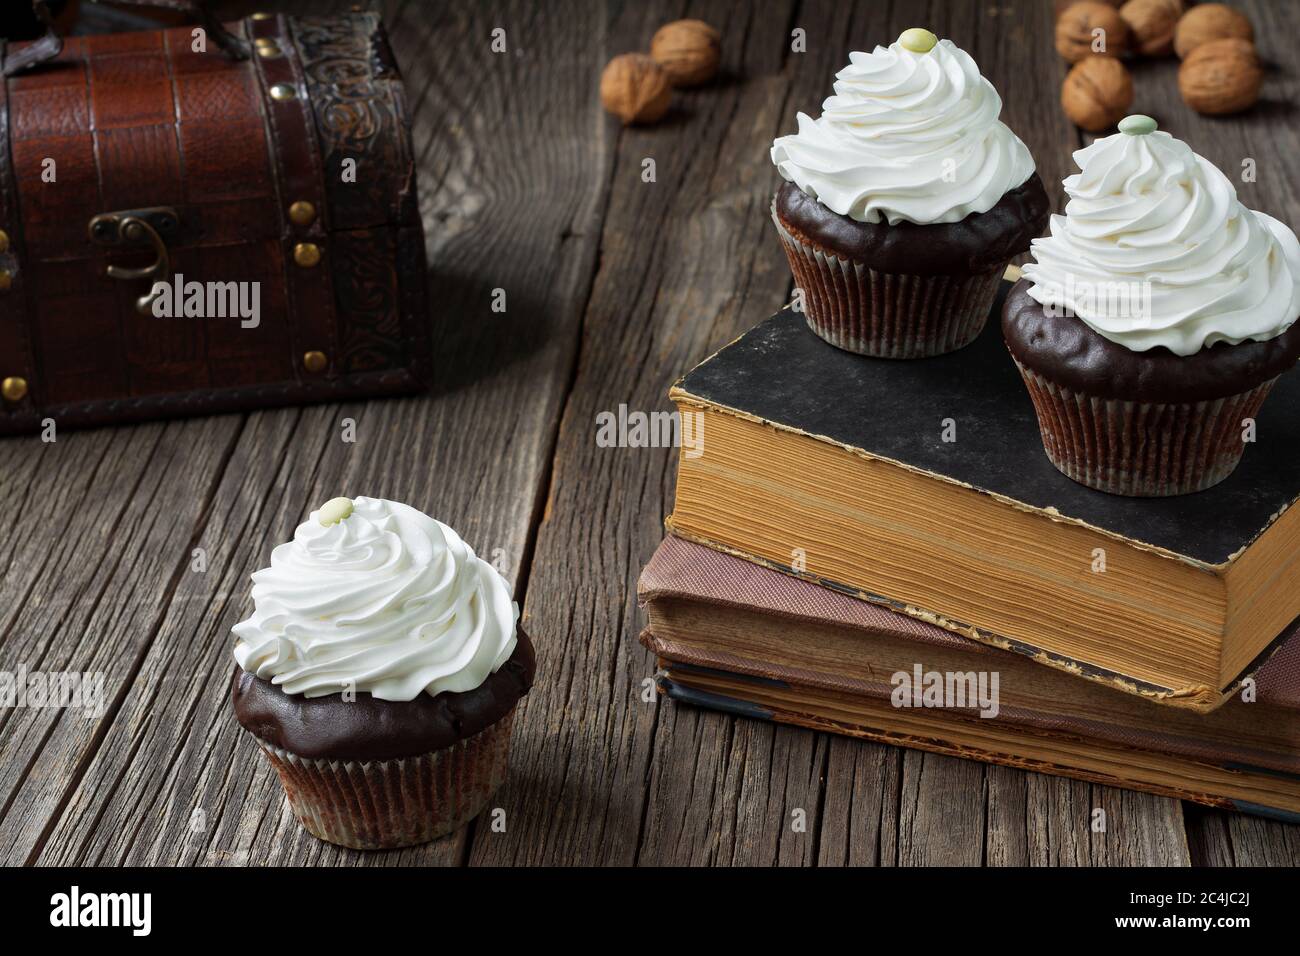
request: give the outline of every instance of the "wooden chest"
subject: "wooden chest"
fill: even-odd
[[[379,17],[367,13],[314,19],[259,15],[226,27],[247,49],[240,60],[190,28],[66,39],[58,56],[5,78],[0,105],[0,434],[38,430],[48,417],[60,428],[417,390],[428,383],[430,346],[424,254],[406,100]],[[21,55],[24,45],[13,44],[5,56]]]

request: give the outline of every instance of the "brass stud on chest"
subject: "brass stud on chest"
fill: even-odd
[[[289,217],[294,224],[302,226],[310,225],[316,219],[316,208],[312,202],[300,200],[291,204],[288,211]]]
[[[0,393],[6,401],[14,403],[21,401],[28,394],[28,383],[23,377],[5,377],[0,384]]]
[[[314,243],[304,242],[295,245],[293,252],[294,261],[298,265],[305,268],[313,268],[320,262],[322,254],[319,246]]]
[[[295,87],[289,84],[281,83],[276,83],[270,89],[270,94],[273,99],[279,101],[288,101],[296,98],[297,94]]]
[[[312,350],[305,353],[303,357],[303,364],[305,369],[310,373],[316,374],[325,370],[328,364],[327,356],[322,351],[316,350]]]

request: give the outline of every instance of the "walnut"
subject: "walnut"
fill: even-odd
[[[1179,69],[1178,80],[1180,92],[1186,104],[1201,114],[1218,115],[1240,112],[1252,106],[1258,98],[1263,72],[1252,43],[1240,38],[1225,38],[1200,44],[1187,55]]]
[[[620,117],[625,124],[657,122],[667,111],[670,104],[672,87],[667,73],[648,54],[628,53],[614,57],[606,66],[600,79],[600,95],[602,104],[606,110]]]
[[[1128,111],[1134,96],[1133,83],[1128,71],[1117,59],[1107,56],[1088,56],[1070,70],[1062,86],[1061,103],[1066,114],[1075,124],[1090,132],[1100,132],[1114,126]]]
[[[1220,3],[1208,3],[1192,7],[1177,23],[1174,40],[1174,50],[1180,58],[1186,58],[1191,51],[1201,44],[1219,39],[1236,38],[1254,42],[1253,29],[1249,20],[1239,11]]]
[[[1148,56],[1167,56],[1172,52],[1174,32],[1184,10],[1183,0],[1128,0],[1118,11],[1130,30],[1129,46],[1140,54]]]
[[[1128,38],[1128,27],[1115,8],[1107,4],[1087,0],[1070,5],[1059,17],[1056,26],[1056,50],[1066,61],[1074,63],[1096,54],[1114,57],[1121,55],[1126,50]]]
[[[720,58],[720,33],[708,24],[698,19],[683,19],[666,24],[655,33],[651,45],[651,56],[667,73],[674,86],[692,86],[707,82],[716,74]]]

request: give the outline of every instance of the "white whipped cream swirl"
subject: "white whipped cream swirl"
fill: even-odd
[[[1116,134],[1096,141],[1073,155],[1081,171],[1063,181],[1069,200],[1064,214],[1051,217],[1050,235],[1033,241],[1031,252],[1037,262],[1024,265],[1024,276],[1033,282],[1027,293],[1039,303],[1076,316],[1105,338],[1139,353],[1161,345],[1183,357],[1220,342],[1264,341],[1284,333],[1300,315],[1300,245],[1293,231],[1272,217],[1243,207],[1229,178],[1170,134],[1158,131],[1142,135]]]
[[[270,567],[253,573],[255,613],[232,629],[238,641],[233,653],[241,668],[292,693],[316,698],[349,689],[389,701],[409,701],[420,695],[474,690],[509,658],[515,649],[518,611],[506,580],[447,526],[409,506],[387,500],[358,497],[349,516],[327,527],[319,524],[317,511],[295,529],[294,539],[273,549]]]
[[[923,54],[894,43],[870,53],[852,52],[849,65],[837,74],[833,95],[824,101],[822,115],[816,120],[798,113],[798,133],[776,138],[770,155],[782,176],[838,214],[869,223],[907,221],[921,224],[954,222],[992,208],[1007,192],[1022,185],[1034,172],[1034,162],[1025,144],[999,119],[1001,99],[969,55],[945,39]]]

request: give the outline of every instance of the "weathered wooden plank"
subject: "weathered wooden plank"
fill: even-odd
[[[340,850],[309,838],[286,811],[278,783],[229,713],[230,627],[249,610],[248,577],[314,505],[339,493],[377,495],[408,501],[450,522],[486,557],[498,549],[521,592],[558,415],[575,356],[577,323],[589,284],[605,181],[589,83],[597,54],[572,39],[585,10],[546,10],[521,2],[490,11],[471,4],[442,7],[390,4],[385,10],[413,104],[435,313],[437,386],[429,397],[254,414],[217,488],[200,540],[215,555],[209,574],[183,576],[135,682],[42,853],[42,862],[163,863],[461,863],[468,832],[399,854],[367,855]],[[493,27],[505,27],[516,54],[494,55],[488,45]],[[492,288],[506,289],[507,312],[491,312]],[[356,442],[342,441],[343,419],[356,420]]]
[[[508,833],[474,841],[472,863],[659,863],[708,860],[747,862],[814,858],[817,763],[813,738],[790,730],[730,721],[718,715],[674,710],[664,741],[651,738],[663,706],[643,703],[638,693],[654,662],[635,641],[640,616],[635,606],[635,578],[661,536],[673,468],[672,452],[663,448],[599,448],[594,439],[598,412],[667,410],[666,385],[694,361],[781,303],[790,279],[767,225],[772,184],[764,153],[780,122],[790,80],[779,72],[788,52],[791,7],[692,4],[688,13],[724,26],[724,81],[679,95],[673,118],[654,128],[624,130],[619,140],[601,258],[585,319],[581,362],[561,426],[550,496],[529,584],[525,623],[547,639],[539,663],[545,678],[529,699],[523,727],[546,727],[519,749],[510,792],[526,812]],[[636,7],[623,9],[610,25],[610,51],[641,48],[668,15]],[[827,3],[806,14],[808,24],[848,25],[847,13]],[[809,810],[809,831],[797,838],[783,826],[787,804]],[[818,54],[822,84],[834,68],[824,52]],[[642,181],[643,159],[655,161],[655,181]],[[809,48],[826,50],[825,34],[815,32]],[[647,804],[646,779],[655,802]]]
[[[991,865],[1071,866],[1126,865],[1187,865],[1190,861],[1178,802],[1147,794],[1004,768],[989,768],[989,843],[985,861]]]
[[[1228,831],[1228,821],[1232,815],[1216,811],[1190,803],[1184,803],[1184,818],[1191,862],[1192,866],[1233,866],[1232,841]]]
[[[897,862],[898,828],[898,802],[905,759],[903,749],[844,738],[832,738],[825,782],[825,794],[820,824],[818,866],[864,866],[891,865]]]
[[[752,866],[807,865],[816,860],[825,758],[832,739],[809,731],[748,720],[730,720],[689,707],[673,707],[661,715],[655,746],[666,755],[664,771],[652,777],[643,831],[655,834],[655,841],[644,847],[637,862],[645,864]],[[691,768],[678,755],[698,755],[699,761]],[[678,778],[683,771],[694,771],[690,779]]]
[[[984,785],[984,767],[978,763],[931,753],[907,751],[904,758],[897,824],[899,829],[897,863],[908,866],[943,865],[973,866],[982,863],[987,794]]]
[[[1231,843],[1233,864],[1237,866],[1296,866],[1300,858],[1300,826],[1242,814],[1230,814],[1227,820],[1227,828]]]
[[[1220,866],[1295,866],[1300,864],[1300,825],[1186,804],[1186,811],[1188,839],[1193,865]]]
[[[1032,862],[1030,852],[1031,841],[1039,842],[1031,836],[1030,827],[1035,821],[1028,806],[1029,796],[1029,773],[1001,766],[989,766],[986,771],[988,799],[984,861],[987,866],[1026,866]]]
[[[733,801],[725,799],[718,786],[719,764],[742,770],[748,752],[733,741],[737,723],[687,707],[668,707],[657,715],[659,723],[653,739],[655,768],[647,783],[648,791],[639,830],[638,845],[645,843],[647,834],[654,834],[646,861],[668,858],[683,865],[712,865],[718,861],[720,852],[733,846],[736,826],[736,808]],[[635,703],[648,710],[660,705],[657,700],[646,701],[642,695]],[[772,728],[768,728],[769,748]]]
[[[0,860],[20,864],[38,852],[51,821],[79,779],[89,756],[114,720],[122,699],[129,691],[177,583],[178,568],[187,563],[192,540],[242,423],[237,415],[186,422],[67,434],[48,444],[34,438],[5,440],[6,460],[16,463],[12,475],[0,468],[0,495],[21,505],[10,513],[0,544],[6,565],[0,588],[0,670],[85,675],[102,682],[104,708],[98,713],[31,705],[0,710]]]

